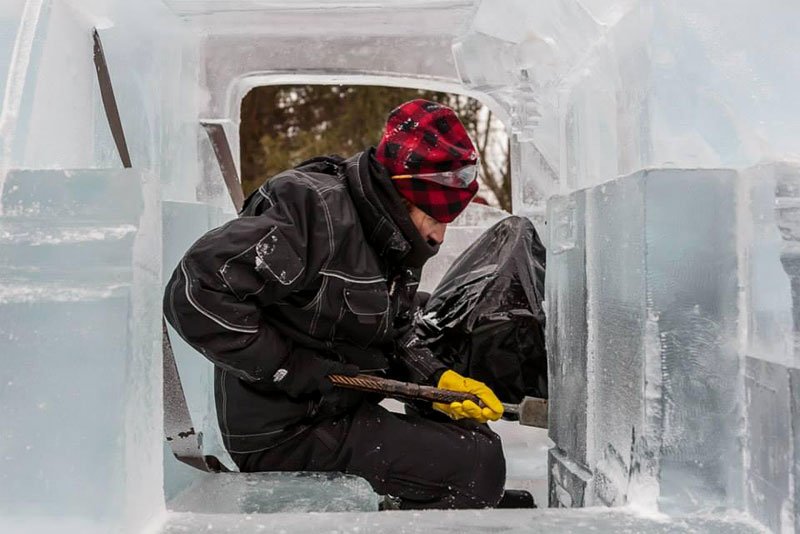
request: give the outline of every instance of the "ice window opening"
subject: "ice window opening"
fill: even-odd
[[[336,154],[347,157],[377,143],[380,138],[388,113],[401,103],[417,98],[439,102],[455,110],[474,142],[480,157],[479,180],[482,186],[475,201],[511,212],[511,163],[509,139],[506,128],[496,113],[476,99],[469,96],[422,89],[361,85],[348,85],[340,83],[333,85],[272,85],[253,88],[242,100],[239,122],[240,153],[243,189],[247,195],[268,178],[309,158],[325,154]]]
[[[425,267],[421,290],[431,291],[456,257],[490,225],[508,216],[511,206],[511,179],[510,142],[500,119],[477,100],[463,95],[408,88],[336,84],[332,85],[277,85],[254,87],[243,97],[238,131],[242,174],[242,185],[245,195],[250,194],[269,177],[313,156],[338,153],[346,157],[378,142],[389,111],[400,103],[418,97],[443,103],[454,109],[474,141],[481,159],[480,175],[481,187],[474,208],[469,209],[451,225],[442,251]],[[507,436],[509,455],[509,487],[532,490],[539,505],[547,501],[546,478],[546,451],[548,442],[545,430],[520,427],[516,422],[498,422],[498,431]],[[165,480],[168,498],[177,495],[190,473],[167,456],[168,469]],[[211,425],[203,431],[205,450],[225,458],[214,427],[215,417],[213,412],[200,418]],[[201,357],[193,362],[183,357],[181,366],[208,367]],[[184,379],[184,387],[194,390],[198,385],[187,385]],[[400,407],[397,403],[387,402],[388,406]],[[207,167],[214,170],[214,161]],[[217,158],[220,152],[214,147]]]

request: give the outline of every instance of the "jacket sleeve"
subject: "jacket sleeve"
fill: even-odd
[[[422,344],[412,330],[404,336],[396,341],[396,356],[400,361],[407,371],[409,380],[416,383],[435,385],[443,372],[449,368],[437,358],[430,349]]]
[[[436,357],[432,351],[420,341],[415,331],[413,318],[418,307],[418,300],[415,293],[409,300],[409,309],[396,318],[394,327],[395,335],[395,357],[402,366],[408,379],[416,383],[426,383],[435,385],[441,375],[448,367]]]
[[[261,215],[241,217],[207,233],[194,243],[179,263],[166,287],[164,302],[164,312],[167,319],[183,339],[218,366],[249,382],[271,382],[274,373],[293,350],[292,342],[277,331],[262,315],[264,307],[279,301],[314,281],[320,269],[332,252],[332,230],[324,202],[314,188],[295,175],[291,177],[275,177],[270,183],[269,194],[263,197],[268,206]]]

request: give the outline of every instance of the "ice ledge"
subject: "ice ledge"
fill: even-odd
[[[239,517],[279,513],[335,512],[356,511],[378,511],[378,497],[367,481],[360,477],[334,472],[321,473],[313,472],[284,472],[240,473],[208,473],[167,503],[168,510],[178,512],[199,512],[216,516],[235,514]]]
[[[722,515],[699,515],[665,518],[637,513],[629,509],[587,508],[581,509],[403,511],[381,512],[313,513],[297,514],[289,513],[244,515],[240,514],[208,514],[170,513],[160,534],[191,533],[205,531],[220,533],[290,532],[294,534],[308,533],[345,532],[378,534],[413,533],[476,533],[493,532],[516,533],[547,532],[597,533],[601,532],[630,533],[646,532],[655,534],[688,532],[721,533],[761,533],[764,529],[747,517],[733,512]]]

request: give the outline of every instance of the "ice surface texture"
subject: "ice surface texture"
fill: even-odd
[[[7,532],[82,532],[139,531],[157,519],[164,507],[160,343],[162,196],[196,201],[195,185],[199,180],[195,129],[186,132],[185,120],[192,112],[196,73],[179,68],[182,61],[191,61],[191,53],[179,49],[192,41],[179,38],[180,23],[166,19],[155,1],[128,7],[125,2],[11,1],[0,7],[0,88],[4,92],[0,123],[0,411],[5,422],[0,433],[0,530]],[[123,170],[104,115],[92,61],[92,28],[98,25],[101,31],[134,169]]]
[[[447,511],[318,514],[264,514],[244,515],[239,514],[213,515],[179,513],[172,515],[161,532],[165,534],[180,534],[207,531],[237,534],[272,532],[297,534],[348,533],[361,533],[392,534],[400,532],[409,534],[483,532],[502,532],[512,534],[526,534],[534,532],[639,534],[644,532],[658,534],[700,533],[707,534],[754,534],[763,532],[759,525],[740,514],[683,516],[671,518],[635,514],[624,510],[595,508],[580,510],[469,510]]]
[[[715,0],[702,0],[686,5],[663,0],[641,2],[634,0],[546,0],[532,4],[523,0],[482,1],[467,30],[456,39],[454,53],[459,74],[466,85],[493,96],[509,113],[514,173],[525,178],[514,183],[515,214],[529,213],[544,197],[594,185],[644,168],[747,167],[765,159],[796,158],[800,151],[800,113],[793,92],[800,82],[800,59],[795,55],[776,52],[800,47],[800,38],[789,27],[800,14],[800,5],[789,0],[773,0],[762,6],[743,1],[729,2],[723,14]]]
[[[205,475],[170,502],[169,509],[178,512],[192,512],[206,514],[239,514],[361,511],[378,511],[378,498],[367,481],[359,477],[337,473],[277,473],[222,473]]]
[[[148,437],[160,431],[158,383],[161,371],[152,357],[159,338],[148,333],[158,321],[159,268],[160,220],[155,182],[137,170],[14,171],[8,175],[0,219],[0,349],[4,361],[0,369],[0,412],[5,423],[0,431],[0,514],[11,524],[30,516],[85,518],[100,522],[124,521],[127,513],[153,497],[143,492],[150,483],[147,471],[158,473],[158,444]],[[114,198],[126,200],[118,205],[108,201]]]
[[[551,256],[547,281],[549,351],[551,374],[551,436],[557,445],[551,454],[551,498],[558,506],[632,504],[654,507],[671,514],[725,507],[745,509],[776,531],[791,525],[794,498],[789,475],[793,468],[794,438],[789,368],[797,357],[773,338],[764,347],[762,331],[785,332],[792,309],[788,298],[789,278],[781,268],[781,248],[773,213],[771,228],[763,222],[764,199],[755,192],[770,183],[773,212],[777,175],[787,176],[787,165],[776,165],[740,171],[684,169],[646,171],[550,201]],[[761,293],[770,290],[784,298],[766,304]],[[763,272],[773,272],[773,279],[763,280]],[[760,276],[758,284],[750,283],[754,272]]]

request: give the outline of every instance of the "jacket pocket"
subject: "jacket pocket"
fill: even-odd
[[[374,288],[354,287],[350,286],[343,289],[343,302],[340,315],[340,319],[335,326],[336,338],[363,347],[367,347],[377,338],[385,334],[389,321],[390,301],[386,290],[382,288]]]
[[[292,285],[304,270],[304,265],[284,234],[276,227],[269,231],[255,246],[255,268],[267,281],[271,278],[283,285]]]
[[[386,291],[373,289],[347,288],[344,291],[344,301],[349,312],[356,317],[359,323],[366,324],[373,324],[379,321],[381,316],[385,315],[389,308],[389,298]]]
[[[276,282],[282,285],[290,285],[302,274],[304,267],[302,261],[277,227],[272,227],[260,240],[243,251],[225,261],[218,271],[220,276],[228,287],[239,300],[243,300],[249,296],[260,293],[265,287],[268,282]]]

